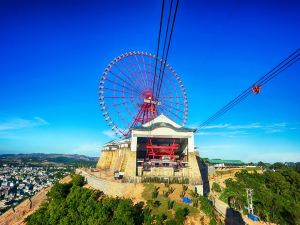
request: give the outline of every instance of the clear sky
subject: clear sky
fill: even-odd
[[[0,153],[50,152],[63,153],[76,153],[97,156],[103,143],[111,139],[111,135],[98,107],[97,90],[99,78],[108,62],[125,51],[144,51],[155,53],[159,23],[161,1],[27,1],[1,0],[0,8]],[[187,125],[195,127],[295,50],[300,47],[300,2],[287,0],[277,1],[247,1],[243,0],[215,1],[203,1],[181,0],[169,55],[169,62],[179,74],[186,88],[189,101],[189,116]],[[250,97],[201,132],[195,138],[201,156],[210,158],[239,159],[246,161],[300,161],[300,62],[263,87],[261,94]]]

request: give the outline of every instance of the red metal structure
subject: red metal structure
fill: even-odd
[[[187,118],[188,104],[185,89],[179,77],[170,65],[166,64],[160,59],[153,55],[142,52],[129,52],[119,56],[110,62],[103,72],[100,82],[99,89],[99,97],[102,114],[113,132],[120,138],[129,136],[130,132],[130,128],[139,126],[152,120],[160,114],[164,114],[178,124],[184,125]],[[162,83],[155,82],[155,76],[157,81],[158,73],[164,71]],[[155,73],[155,66],[157,62],[157,67]]]
[[[146,145],[147,154],[147,158],[152,159],[158,159],[162,160],[162,157],[168,156],[170,160],[174,161],[176,157],[175,156],[175,151],[178,150],[179,146],[179,144],[175,143],[175,139],[173,139],[173,143],[168,145],[156,145],[152,144],[152,140],[150,139],[149,139],[147,144]]]

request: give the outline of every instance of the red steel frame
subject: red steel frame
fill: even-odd
[[[153,139],[149,138],[149,142],[146,145],[147,154],[147,158],[152,159],[159,159],[161,160],[163,156],[169,156],[172,161],[174,161],[176,157],[175,155],[175,151],[178,150],[179,146],[179,144],[175,143],[175,139],[173,139],[173,143],[167,146],[161,146],[152,144],[152,140]]]

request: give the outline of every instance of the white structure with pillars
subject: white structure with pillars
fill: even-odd
[[[186,128],[179,125],[167,117],[162,114],[161,115],[157,117],[151,121],[139,127],[132,128],[131,131],[131,151],[137,151],[137,141],[138,137],[153,138],[164,138],[187,139],[188,144],[186,150],[185,148],[186,153],[190,153],[194,152],[195,147],[194,144],[194,135],[195,129]]]

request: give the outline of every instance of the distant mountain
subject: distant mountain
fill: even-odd
[[[0,162],[3,163],[39,163],[37,164],[44,163],[66,164],[82,164],[80,163],[89,164],[95,164],[99,158],[95,157],[91,157],[83,155],[73,154],[59,154],[53,153],[55,154],[35,153],[31,153],[29,154],[0,154]]]

